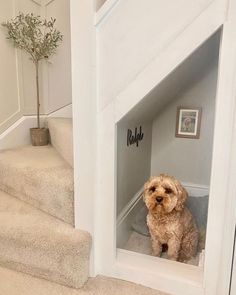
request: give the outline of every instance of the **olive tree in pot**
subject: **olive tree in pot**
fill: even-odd
[[[34,15],[33,13],[27,14],[21,13],[13,19],[3,23],[1,25],[7,29],[7,39],[11,40],[14,46],[26,52],[30,56],[30,60],[34,63],[35,67],[36,88],[37,108],[37,128],[31,128],[30,131],[32,145],[37,146],[47,145],[49,137],[48,129],[44,128],[41,128],[40,121],[40,100],[39,77],[39,68],[41,60],[48,60],[50,56],[56,53],[56,50],[63,38],[61,32],[54,27],[56,19],[51,18],[50,20],[43,19],[39,16]]]

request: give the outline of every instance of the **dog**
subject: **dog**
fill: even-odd
[[[198,242],[199,233],[196,224],[190,211],[185,207],[185,203],[188,196],[188,193],[178,180],[166,174],[162,174],[158,177],[152,177],[144,184],[144,201],[148,209],[147,223],[151,237],[153,255],[160,257],[165,248],[167,251],[167,256],[170,260],[182,262],[186,262],[197,254]]]

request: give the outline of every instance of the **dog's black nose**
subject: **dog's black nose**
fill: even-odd
[[[156,200],[159,204],[160,203],[163,201],[163,197],[157,197]]]

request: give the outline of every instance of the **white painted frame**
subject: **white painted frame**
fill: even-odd
[[[75,142],[75,179],[76,183],[75,208],[77,226],[91,232],[94,242],[92,256],[93,274],[103,274],[136,282],[174,294],[209,295],[218,295],[227,294],[229,286],[230,266],[228,262],[232,256],[232,244],[233,238],[232,229],[236,213],[232,205],[233,200],[232,193],[235,192],[233,181],[235,174],[236,160],[231,145],[233,137],[233,127],[235,115],[235,86],[236,42],[235,33],[236,4],[232,2],[229,8],[229,14],[226,16],[227,0],[216,0],[191,24],[169,44],[167,48],[140,73],[133,82],[108,105],[104,109],[97,113],[96,107],[91,109],[89,119],[94,115],[95,120],[89,122],[87,116],[78,117],[82,105],[87,110],[91,102],[96,105],[96,93],[90,95],[84,87],[80,88],[81,84],[89,77],[94,78],[94,68],[88,60],[92,52],[86,53],[95,40],[94,27],[91,23],[91,10],[80,10],[82,3],[86,6],[92,4],[90,0],[77,1],[71,0],[72,51],[73,95],[73,106],[74,123],[78,128],[74,134]],[[211,197],[209,215],[205,270],[169,261],[164,263],[161,259],[152,260],[144,255],[127,252],[116,252],[115,233],[116,210],[115,206],[115,177],[116,165],[115,161],[116,147],[116,123],[154,87],[191,53],[196,48],[223,24],[222,38],[217,97],[212,172],[212,179],[210,191]],[[88,147],[83,129],[86,123],[90,123],[87,129],[92,130],[94,148]],[[97,177],[96,187],[90,187],[90,196],[86,190],[86,184],[91,183],[91,178],[95,181],[93,172],[95,169]],[[86,75],[82,76],[80,61],[86,68]],[[80,31],[78,27],[82,21],[85,26],[85,32]],[[90,173],[81,174],[88,165],[90,169]],[[85,181],[84,185],[80,177],[81,188],[78,180],[79,174]],[[96,153],[97,157],[91,156],[91,151]],[[222,247],[223,241],[227,241],[225,248]],[[96,127],[97,122],[97,133],[91,128]],[[227,200],[221,197],[227,193]],[[83,133],[79,139],[79,131]],[[142,91],[138,90],[141,83]],[[82,60],[84,55],[87,60]],[[94,81],[93,88],[97,83]],[[223,230],[226,225],[227,230]]]
[[[107,237],[102,241],[94,241],[98,244],[100,257],[99,266],[100,270],[103,274],[117,277],[122,279],[126,279],[165,291],[174,294],[189,294],[193,295],[206,294],[208,295],[217,294],[218,282],[218,275],[215,269],[220,269],[220,260],[223,231],[216,233],[212,226],[215,221],[215,211],[224,207],[224,202],[221,197],[222,193],[229,185],[225,182],[221,187],[221,193],[219,186],[219,179],[221,179],[223,174],[229,173],[228,160],[231,142],[232,121],[222,122],[222,116],[226,116],[233,109],[234,103],[232,95],[228,95],[228,104],[225,105],[225,95],[220,92],[224,78],[220,75],[218,83],[218,89],[216,105],[216,114],[213,158],[212,167],[212,179],[210,192],[218,201],[218,205],[215,209],[213,202],[210,202],[208,235],[206,253],[205,271],[197,267],[178,264],[171,262],[166,263],[157,258],[156,261],[152,260],[147,261],[148,258],[140,254],[121,251],[116,252],[115,233],[115,198],[110,196],[115,196],[115,188],[116,186],[114,177],[116,169],[115,156],[115,152],[116,144],[115,140],[116,132],[116,123],[141,99],[145,96],[145,93],[136,93],[139,91],[138,82],[142,83],[142,72],[138,78],[109,105],[99,114],[99,124],[101,132],[104,136],[100,137],[98,146],[100,150],[98,167],[102,167],[99,174],[99,197],[101,200],[98,205],[99,215],[96,223],[98,227],[99,236]],[[145,77],[149,72],[150,80],[145,83],[150,90],[150,81],[153,81],[153,88],[158,83],[156,73],[156,67],[164,69],[161,73],[158,71],[160,81],[178,64],[188,55],[187,51],[191,52],[194,49],[205,39],[224,23],[224,9],[221,15],[216,15],[216,8],[211,7],[197,20],[182,34],[175,40],[163,54],[156,63],[154,61],[144,72]],[[186,46],[183,50],[176,58],[174,62],[169,56],[174,50],[175,46],[181,46],[180,42]],[[105,155],[110,159],[114,159],[114,162],[108,163],[103,170],[103,158]],[[198,21],[206,23],[205,32],[199,32],[198,25]],[[225,63],[221,49],[221,54],[219,71],[222,72]],[[222,230],[224,216],[221,211],[221,218],[218,218],[219,230]],[[227,151],[221,155],[222,161],[218,160],[218,149]],[[165,61],[171,61],[165,66],[160,66],[161,60]],[[188,32],[194,36],[194,40],[189,37]],[[218,165],[225,167],[221,170]],[[180,278],[175,274],[181,273]],[[204,21],[204,17],[207,17],[207,21]],[[211,18],[212,23],[208,24]],[[223,27],[223,37],[225,32]],[[226,138],[222,142],[221,138]],[[192,42],[188,43],[189,38]]]

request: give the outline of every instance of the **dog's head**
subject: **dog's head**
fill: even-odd
[[[147,207],[149,211],[150,211],[154,214],[161,214],[159,215],[167,214],[171,212],[175,209],[176,211],[180,211],[184,208],[184,204],[188,196],[187,192],[182,186],[178,180],[173,177],[166,175],[162,174],[158,177],[154,177],[150,178],[150,180],[145,183],[144,188],[144,200]]]

